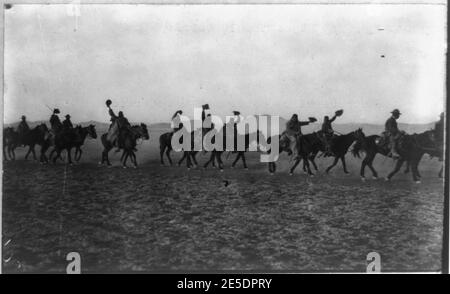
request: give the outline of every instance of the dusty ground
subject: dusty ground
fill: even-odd
[[[222,173],[215,169],[189,171],[184,167],[160,167],[157,140],[161,130],[151,130],[151,141],[139,146],[138,159],[140,165],[138,169],[123,169],[119,166],[118,155],[112,155],[113,168],[98,167],[101,149],[98,141],[88,141],[84,156],[78,165],[68,167],[63,163],[47,166],[23,159],[23,152],[18,152],[18,161],[4,163],[3,182],[3,242],[4,272],[65,272],[67,253],[73,251],[81,253],[82,272],[110,271],[212,270],[365,271],[367,254],[373,250],[381,254],[382,271],[439,271],[442,241],[443,195],[443,181],[436,177],[440,167],[437,161],[424,158],[420,167],[423,177],[422,184],[413,184],[409,175],[400,174],[391,182],[369,180],[363,184],[358,177],[360,160],[347,155],[351,175],[345,175],[340,165],[328,176],[322,173],[331,159],[318,159],[320,171],[315,178],[309,178],[299,170],[294,176],[288,176],[289,159],[283,155],[276,175],[270,177],[265,164],[259,163],[257,154],[248,155],[249,170],[228,168],[232,159],[226,160],[226,170]],[[384,177],[393,166],[393,161],[379,157],[375,166]],[[200,162],[204,162],[208,157],[199,155]],[[173,158],[178,159],[181,154],[174,154]]]

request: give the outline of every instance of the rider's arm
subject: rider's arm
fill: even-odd
[[[330,123],[334,122],[334,120],[338,117],[335,115],[334,114],[333,118],[330,119]]]
[[[299,121],[299,125],[302,126],[307,125],[311,122],[309,121]]]

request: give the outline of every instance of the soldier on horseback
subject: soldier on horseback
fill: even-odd
[[[109,110],[110,119],[111,123],[107,136],[107,140],[111,142],[113,146],[117,146],[119,150],[122,146],[122,140],[124,133],[129,130],[131,126],[128,120],[124,115],[122,111],[119,111],[118,115],[116,115],[110,106],[112,104],[111,100],[107,99],[106,104]]]
[[[301,137],[302,133],[301,131],[301,127],[309,124],[317,120],[311,116],[308,121],[299,121],[297,114],[293,114],[291,118],[286,124],[286,129],[281,136],[280,142],[281,146],[287,147],[287,151],[289,155],[293,154],[296,155],[296,147],[297,139]]]
[[[321,130],[323,136],[323,140],[325,144],[325,154],[330,155],[331,151],[331,147],[332,139],[334,135],[334,131],[332,127],[332,124],[339,115],[340,117],[343,113],[343,110],[339,110],[337,111],[336,111],[334,116],[331,119],[327,116],[324,117],[324,121],[323,121]]]
[[[172,128],[174,133],[183,128],[183,124],[181,122],[181,118],[180,116],[184,113],[180,110],[177,110],[173,116],[172,115],[171,126]],[[177,126],[179,127],[176,127]]]
[[[204,133],[215,128],[214,124],[212,122],[211,112],[209,106],[209,104],[205,104],[203,105],[202,106],[202,127],[203,133]],[[210,128],[204,127],[205,123],[206,121],[206,125],[210,125]]]
[[[62,124],[62,129],[65,131],[73,129],[73,125],[70,119],[71,117],[68,113],[65,117],[65,119]]]
[[[385,124],[385,128],[384,137],[387,142],[389,142],[389,147],[390,151],[389,156],[393,157],[394,158],[399,158],[400,156],[398,153],[397,148],[398,142],[404,133],[398,129],[397,121],[396,120],[400,118],[401,113],[398,109],[394,109],[391,113],[392,114],[390,118],[388,118]]]
[[[24,139],[26,134],[30,131],[30,129],[28,125],[26,120],[26,116],[22,114],[21,121],[19,124],[17,129],[18,133],[19,142],[23,142]]]

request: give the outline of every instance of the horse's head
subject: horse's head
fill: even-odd
[[[359,141],[364,139],[365,137],[365,135],[362,129],[363,128],[359,128],[353,132],[353,136],[355,140]]]
[[[97,134],[95,129],[95,125],[91,124],[87,127],[87,131],[90,137],[94,139],[98,138],[97,137]]]
[[[139,129],[138,127],[140,137],[144,139],[145,140],[149,140],[149,134],[146,124],[142,123],[141,122]]]

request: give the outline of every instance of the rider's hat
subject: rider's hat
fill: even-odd
[[[400,111],[397,109],[395,109],[390,113],[395,114],[401,115]]]
[[[56,107],[53,111],[54,114],[59,114],[60,112],[61,111],[57,108]]]
[[[107,107],[109,107],[112,103],[113,102],[109,99],[105,101],[107,102],[106,103]]]
[[[209,104],[204,104],[203,106],[202,104],[202,109],[209,109]]]
[[[238,111],[233,111],[233,113],[235,116],[239,116],[240,114],[240,112]]]
[[[68,114],[64,117],[68,118],[72,117]]]
[[[22,120],[26,119],[26,117],[27,116],[23,115],[21,117]]]

